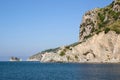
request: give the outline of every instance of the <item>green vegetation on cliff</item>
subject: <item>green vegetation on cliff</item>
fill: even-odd
[[[118,1],[116,4],[113,3],[115,2],[112,3],[108,6],[104,8],[101,8],[98,12],[97,20],[98,28],[95,32],[98,34],[99,32],[104,31],[106,32],[104,33],[108,33],[110,31],[115,31],[118,35],[120,32],[120,14],[119,10],[118,12],[113,10],[113,5],[119,5],[120,5],[119,2],[120,4],[119,0]]]
[[[65,52],[63,51],[61,51],[60,56],[64,56],[65,54]]]

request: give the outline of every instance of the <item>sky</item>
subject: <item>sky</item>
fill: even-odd
[[[89,10],[91,10],[95,8],[99,8],[104,7],[112,2],[112,0],[0,0],[0,61],[9,60],[10,57],[13,56],[19,57],[24,59],[24,60],[28,58],[28,57],[41,51],[46,49],[59,47],[60,46],[67,45],[78,41],[79,39],[79,26],[82,20],[82,17],[85,12]]]

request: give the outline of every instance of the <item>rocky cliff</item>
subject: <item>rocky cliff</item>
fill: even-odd
[[[46,50],[37,54],[36,54],[32,56],[27,60],[31,61],[35,61],[48,62],[120,62],[120,0],[114,0],[112,3],[104,8],[96,8],[90,11],[86,12],[84,16],[83,17],[82,23],[81,23],[80,27],[79,42],[77,42],[73,44],[61,47],[60,47],[53,49]]]
[[[109,29],[113,31],[117,31],[119,33],[120,31],[114,30],[117,28],[114,26],[110,27],[111,25],[112,24],[119,20],[120,20],[120,0],[116,0],[114,1],[109,5],[104,8],[96,8],[90,11],[86,12],[84,16],[83,17],[82,24],[81,22],[80,28],[79,41],[82,41],[91,36],[95,34],[98,34],[100,32],[105,31]]]

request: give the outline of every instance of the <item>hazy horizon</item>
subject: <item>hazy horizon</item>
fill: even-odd
[[[67,1],[63,0],[56,1],[58,0],[0,0],[0,46],[0,61],[10,60],[8,59],[12,56],[23,58],[24,61],[27,57],[46,49],[53,48],[61,46],[70,44],[78,41],[79,37],[79,26],[82,20],[82,17],[85,12],[92,9],[99,7],[103,7],[111,3],[113,0],[89,0],[74,0],[76,1],[71,0]]]

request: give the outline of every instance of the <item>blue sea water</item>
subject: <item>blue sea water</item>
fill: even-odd
[[[120,80],[120,64],[86,64],[70,63],[48,63],[32,62],[0,62],[0,80]]]

